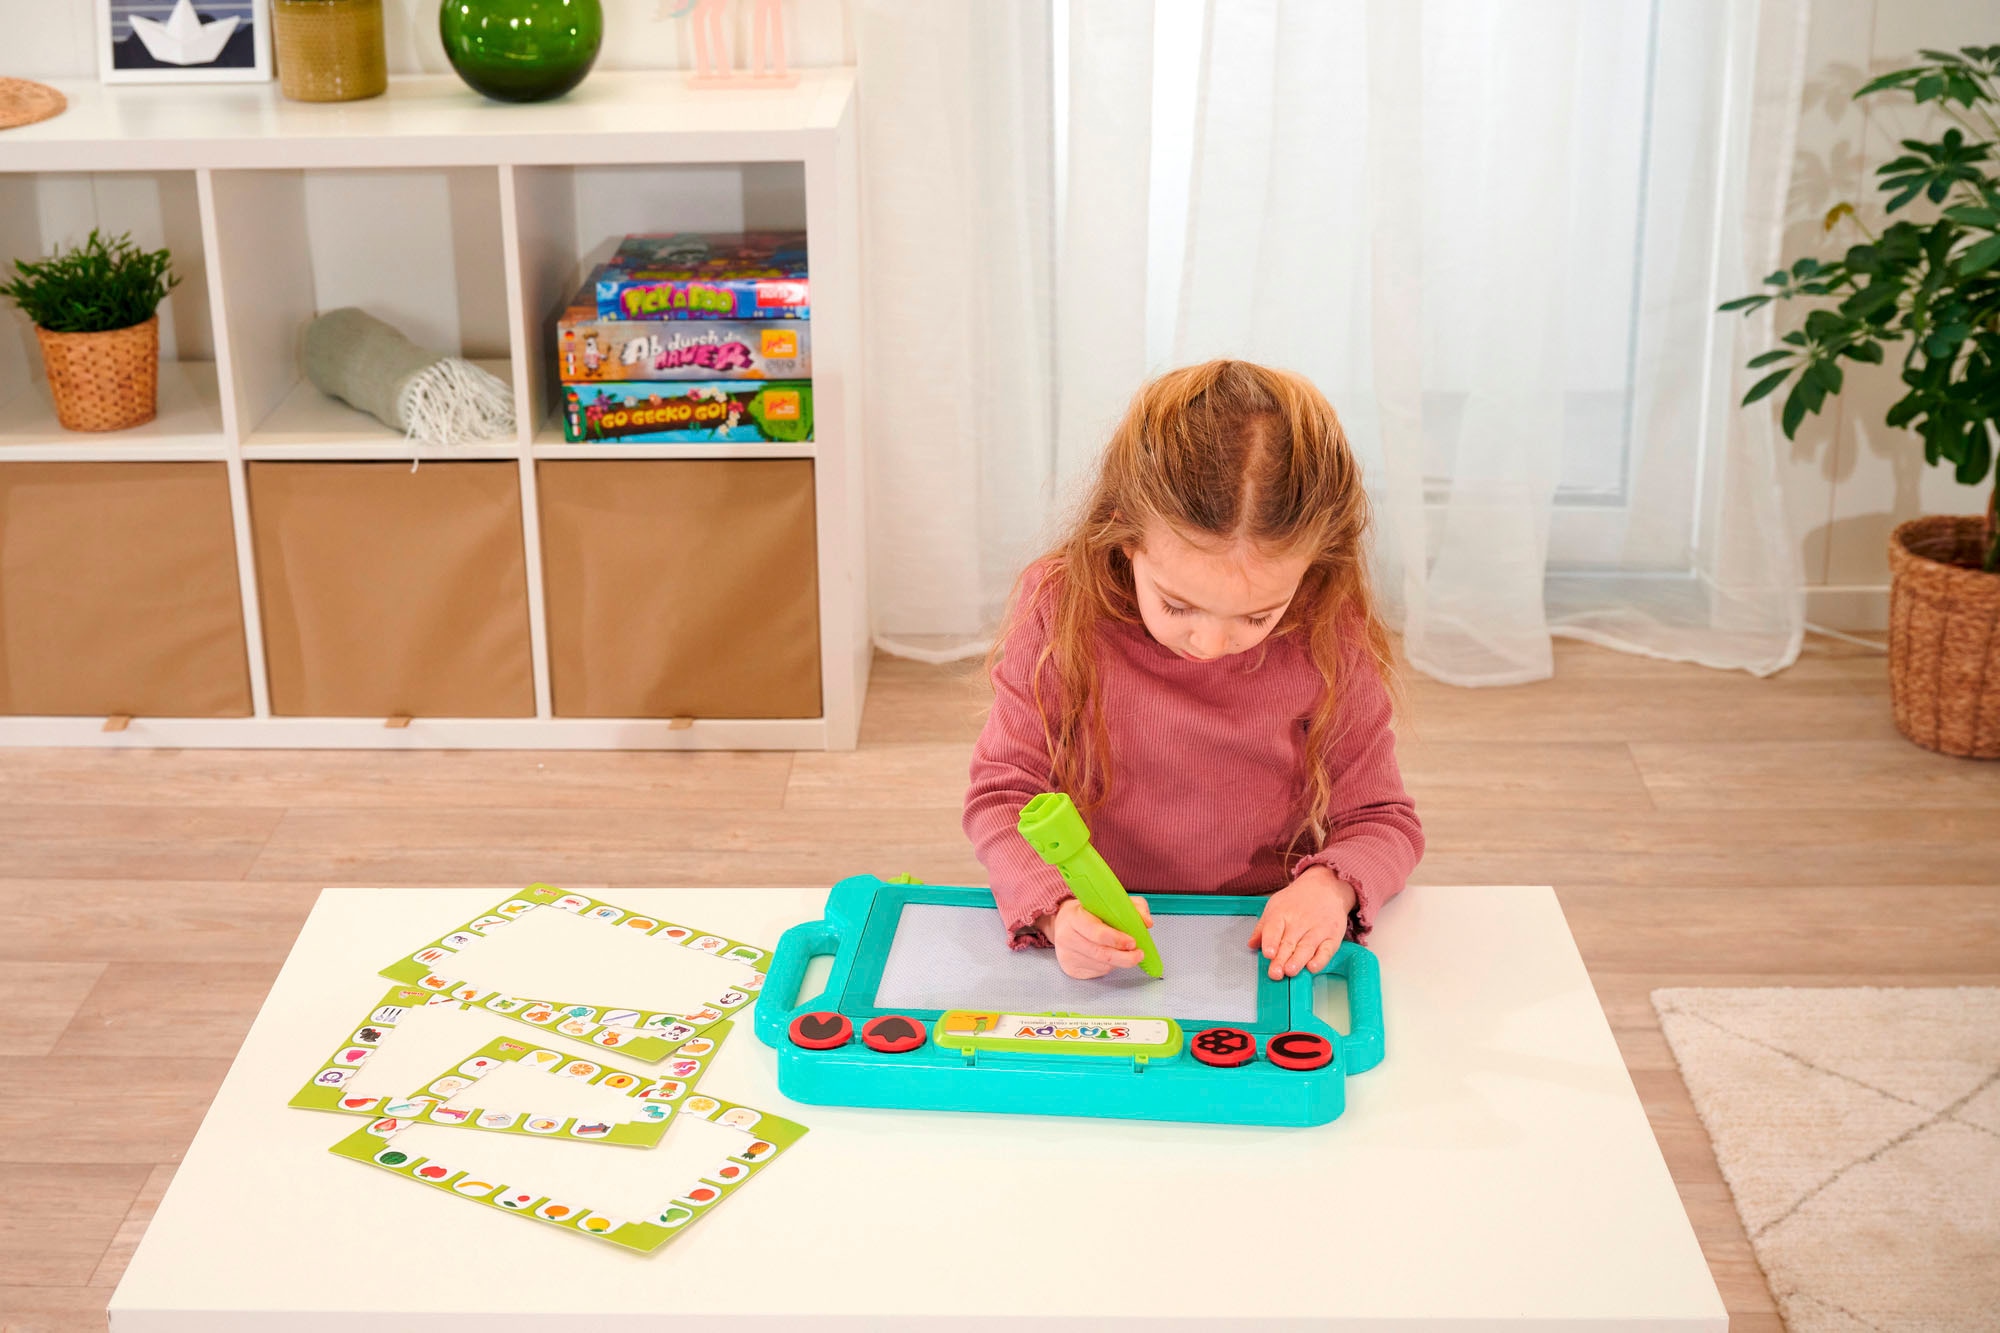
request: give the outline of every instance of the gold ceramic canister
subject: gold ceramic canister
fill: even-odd
[[[280,87],[285,96],[295,100],[325,102],[363,99],[384,93],[387,86],[382,0],[271,0]]]

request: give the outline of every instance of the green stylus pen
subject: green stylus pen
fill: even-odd
[[[1043,860],[1057,869],[1076,898],[1093,916],[1130,936],[1142,953],[1141,970],[1153,978],[1163,978],[1163,966],[1154,943],[1133,901],[1103,858],[1091,844],[1089,831],[1068,794],[1052,791],[1035,796],[1020,811],[1017,830]]]

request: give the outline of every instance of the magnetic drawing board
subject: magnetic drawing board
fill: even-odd
[[[887,1010],[936,1010],[968,1008],[1037,1012],[1149,1013],[1190,1021],[1254,1023],[1258,1009],[1257,975],[1247,943],[1251,921],[1241,916],[1156,914],[1152,934],[1166,967],[1164,977],[1156,980],[1133,968],[1102,978],[1081,981],[1064,974],[1050,949],[1009,950],[1001,914],[994,908],[915,902],[904,905],[892,927],[883,921],[893,934],[873,1004]]]
[[[511,1018],[651,1062],[665,1057],[680,1044],[750,1003],[764,981],[766,949],[537,883],[505,899],[461,926],[382,969],[382,976],[436,994],[482,1005]],[[578,996],[596,989],[603,975],[621,975],[623,985],[645,993],[619,997],[621,1008]]]
[[[990,890],[894,882],[858,875],[833,886],[821,919],[787,929],[770,963],[766,995],[754,1014],[754,1031],[777,1054],[779,1088],[794,1101],[923,1110],[1000,1112],[1291,1126],[1326,1124],[1343,1112],[1346,1079],[1378,1064],[1384,1055],[1379,967],[1367,949],[1345,942],[1323,970],[1346,983],[1349,1031],[1336,1031],[1315,1011],[1313,971],[1276,981],[1246,939],[1266,899],[1246,896],[1159,896],[1151,901],[1165,977],[1151,980],[1142,973],[1079,982],[1060,973],[1048,951],[1009,950]],[[817,994],[802,993],[808,965],[820,956],[832,959]]]
[[[660,1248],[706,1217],[804,1136],[807,1127],[771,1114],[697,1093],[686,1100],[672,1130],[659,1146],[643,1154],[566,1153],[555,1143],[529,1143],[515,1138],[455,1135],[436,1125],[406,1123],[384,1128],[379,1121],[362,1127],[329,1148],[335,1154],[489,1207],[645,1253]]]
[[[899,1012],[933,1018],[947,1009],[978,1007],[1002,1010],[1163,1016],[1189,1025],[1228,1024],[1263,1034],[1291,1027],[1291,981],[1271,981],[1260,956],[1246,945],[1264,898],[1216,895],[1158,895],[1152,931],[1166,968],[1163,979],[1149,978],[1136,969],[1086,981],[1063,974],[1050,949],[1011,949],[989,891],[909,883],[886,883],[864,875],[841,882],[857,886],[842,894],[839,956],[847,961],[818,1004],[848,1014],[858,1027],[868,1017]]]

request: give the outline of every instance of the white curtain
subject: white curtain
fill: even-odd
[[[1771,414],[1738,410],[1743,357],[1769,330],[1713,311],[1776,265],[1802,68],[1804,0],[1066,0],[998,5],[867,0],[861,23],[870,302],[869,435],[876,622],[886,647],[944,655],[977,649],[1012,573],[1047,534],[1125,400],[1147,373],[1214,355],[1245,357],[1304,371],[1330,396],[1365,460],[1379,519],[1376,573],[1414,666],[1454,684],[1507,684],[1550,675],[1552,634],[1764,674],[1793,660],[1801,626],[1801,578],[1779,498]]]
[[[862,238],[864,271],[864,459],[868,489],[870,594],[878,644],[902,655],[944,661],[976,651],[1001,611],[1012,579],[1043,529],[1053,460],[1051,31],[1047,4],[866,0],[858,16],[856,40],[861,69]]]

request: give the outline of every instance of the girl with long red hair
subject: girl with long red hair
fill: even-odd
[[[1140,962],[1132,938],[1089,915],[1015,831],[1020,806],[1042,791],[1069,792],[1091,825],[1094,843],[1129,890],[1144,892],[1263,894],[1269,899],[1247,944],[1262,951],[1274,979],[1325,966],[1344,938],[1364,938],[1380,905],[1400,890],[1423,852],[1423,833],[1397,770],[1391,726],[1393,663],[1365,568],[1369,514],[1360,471],[1331,404],[1304,377],[1239,361],[1218,360],[1169,372],[1141,388],[1111,437],[1089,497],[1061,542],[1022,574],[989,666],[995,701],[975,748],[964,819],[1015,947],[1052,946],[1065,973],[1094,978]]]

